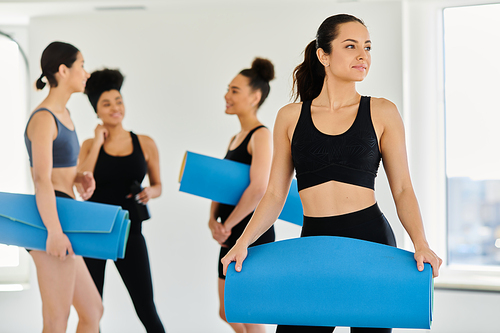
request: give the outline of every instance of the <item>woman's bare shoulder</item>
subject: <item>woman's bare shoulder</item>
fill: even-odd
[[[95,138],[88,138],[90,139],[86,139],[82,144],[81,149],[83,150],[88,149],[92,146],[94,139]]]
[[[298,118],[300,114],[302,106],[302,103],[291,103],[284,106],[278,111],[277,120],[277,121],[288,122],[295,122]]]
[[[36,122],[37,121],[41,121],[54,122],[54,116],[50,110],[46,108],[42,107],[39,107],[33,111],[30,115],[30,123]]]
[[[389,100],[384,98],[372,97],[371,100],[371,108],[372,112],[384,115],[384,116],[388,116],[398,114],[399,116],[399,112],[397,107],[393,102]]]
[[[150,136],[139,134],[137,134],[138,139],[140,144],[143,149],[151,149],[156,150],[157,148],[155,142]]]
[[[381,129],[383,133],[388,129],[400,129],[404,131],[404,126],[402,118],[400,114],[396,105],[392,102],[384,98],[372,98],[371,107],[371,114],[372,120],[376,128]]]
[[[271,133],[271,131],[265,126],[260,128],[259,127],[256,131],[255,129],[254,135],[253,133],[251,140],[252,139],[255,137],[260,138],[265,138],[270,137]]]
[[[155,142],[154,141],[150,136],[141,134],[136,134],[141,144],[143,143],[146,144],[153,144],[154,146]]]
[[[51,135],[56,135],[57,129],[57,125],[55,121],[55,118],[53,114],[47,110],[42,110],[36,109],[30,116],[29,121],[27,125],[27,134],[31,141],[33,135],[40,136],[38,135],[44,136],[48,134]]]

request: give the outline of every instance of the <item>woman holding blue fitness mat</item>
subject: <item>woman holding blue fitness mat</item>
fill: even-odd
[[[93,171],[97,186],[89,201],[120,206],[130,213],[131,226],[125,257],[114,262],[133,302],[135,311],[148,333],[161,333],[165,331],[154,302],[152,280],[147,247],[142,231],[142,222],[150,218],[146,204],[152,199],[160,196],[162,191],[158,151],[155,142],[147,135],[138,135],[124,129],[122,123],[125,113],[124,101],[120,92],[124,78],[119,70],[103,69],[92,73],[87,83],[85,91],[93,108],[101,122],[95,129],[95,137],[84,142],[80,153],[78,169],[82,171]],[[86,258],[84,259],[102,298],[104,283],[106,260]],[[150,185],[142,189],[141,184],[147,173]]]
[[[248,246],[273,225],[283,206],[295,170],[304,213],[304,219],[301,237],[314,236],[337,236],[354,238],[394,246],[396,242],[392,229],[377,205],[374,190],[375,177],[382,159],[400,220],[408,233],[415,247],[416,268],[421,272],[424,268],[424,262],[432,264],[433,276],[437,276],[442,260],[428,247],[417,200],[412,186],[407,162],[403,123],[395,105],[386,99],[361,96],[356,90],[355,83],[363,80],[369,71],[371,63],[371,43],[369,33],[363,21],[351,15],[339,14],[327,18],[320,26],[315,39],[306,48],[303,62],[294,70],[294,85],[296,97],[302,103],[292,103],[282,108],[277,115],[274,131],[274,152],[269,185],[252,218],[245,230],[232,249],[222,260],[225,275],[229,263],[236,261],[235,268],[237,272],[242,270]],[[333,332],[334,327],[315,327],[278,325],[276,332]],[[391,332],[391,328],[351,328],[351,332]]]
[[[219,261],[219,274],[218,286],[220,305],[220,317],[226,322],[224,307],[224,290],[225,278],[221,260],[233,246],[242,233],[249,221],[254,210],[264,193],[268,182],[272,156],[272,137],[270,131],[257,119],[257,111],[269,94],[270,88],[269,82],[274,78],[274,66],[268,59],[256,58],[253,62],[251,68],[242,70],[230,83],[225,97],[226,105],[226,114],[238,116],[242,130],[231,139],[225,158],[226,159],[250,165],[250,182],[236,206],[212,202],[210,211],[209,226],[213,237],[221,246]],[[265,326],[253,324],[230,323],[235,332],[265,332]],[[274,227],[270,227],[260,237],[255,239],[252,245],[258,245],[275,241]]]
[[[89,74],[85,71],[82,53],[73,45],[61,42],[53,42],[46,47],[41,58],[42,73],[36,84],[37,89],[42,90],[47,83],[42,80],[45,76],[50,88],[48,95],[31,115],[26,127],[25,138],[35,189],[36,202],[40,216],[47,230],[46,251],[31,250],[30,253],[36,266],[39,287],[42,300],[43,326],[43,333],[62,333],[66,331],[71,304],[77,310],[79,320],[77,328],[78,333],[90,332],[97,333],[99,329],[99,322],[103,312],[101,299],[82,257],[74,254],[71,243],[62,230],[56,206],[56,196],[75,199],[72,186],[76,185],[81,197],[85,200],[92,195],[95,185],[92,173],[77,173],[77,160],[80,148],[73,123],[66,105],[72,94],[84,91]]]

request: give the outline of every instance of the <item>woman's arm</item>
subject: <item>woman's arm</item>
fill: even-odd
[[[213,201],[211,202],[209,221],[208,225],[214,239],[223,247],[228,247],[224,243],[227,239],[230,236],[231,232],[225,229],[223,225],[217,220],[219,215],[219,209],[220,203]]]
[[[157,147],[153,139],[147,136],[143,135],[137,135],[146,160],[148,169],[148,175],[150,186],[144,188],[142,192],[137,195],[137,200],[145,205],[150,199],[159,197],[162,192],[162,187],[160,175],[159,155]]]
[[[224,244],[231,234],[231,230],[226,229],[218,220],[219,214],[220,203],[216,202],[217,201],[212,201],[211,203],[209,219],[208,225],[210,230],[212,234],[213,239],[217,241],[221,247],[228,247]],[[233,136],[230,141],[227,150],[230,147],[236,136]]]
[[[80,152],[78,159],[78,163],[77,170],[79,173],[88,172],[93,172],[99,155],[100,150],[108,134],[107,129],[102,125],[98,125],[95,129],[95,137],[92,139],[85,140],[81,147]]]
[[[297,121],[300,111],[300,107],[295,104],[290,104],[279,111],[275,124],[273,137],[274,141],[273,156],[269,182],[267,189],[262,199],[258,205],[253,216],[242,235],[238,240],[236,244],[222,260],[224,268],[224,274],[226,274],[227,267],[232,261],[236,261],[236,270],[241,272],[243,260],[246,258],[248,246],[260,237],[277,219],[284,205],[293,176],[293,164],[291,156],[291,149],[290,145],[291,139],[291,130]]]
[[[254,133],[250,139],[249,146],[252,157],[252,162],[250,168],[250,184],[245,190],[236,206],[225,222],[223,227],[229,231],[253,211],[265,193],[268,183],[272,157],[272,138],[269,130],[265,128],[261,128]]]
[[[442,260],[430,249],[426,239],[422,220],[417,199],[414,192],[409,172],[405,142],[404,126],[396,106],[392,103],[384,99],[378,99],[374,101],[373,108],[377,113],[377,117],[383,125],[383,131],[380,140],[380,147],[384,166],[396,207],[399,219],[408,233],[414,245],[415,251],[415,258],[418,270],[422,271],[424,267],[424,262],[430,263],[433,269],[433,275],[437,278]]]
[[[32,171],[35,189],[35,194],[38,211],[47,230],[48,234],[46,244],[46,252],[51,255],[65,259],[67,254],[74,255],[71,244],[69,240],[62,230],[57,211],[55,194],[52,182],[53,154],[52,149],[53,141],[57,134],[57,128],[52,115],[48,112],[41,111],[33,116],[28,127],[28,136],[32,143],[32,156],[33,166]]]

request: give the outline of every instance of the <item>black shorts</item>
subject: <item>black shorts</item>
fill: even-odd
[[[61,197],[65,198],[74,199],[71,196],[63,192],[55,190],[55,196],[57,197]]]

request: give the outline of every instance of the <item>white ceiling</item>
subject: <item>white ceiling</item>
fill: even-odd
[[[149,10],[156,8],[175,4],[182,5],[193,5],[205,3],[229,3],[233,5],[236,3],[246,4],[250,3],[265,4],[273,3],[277,4],[281,3],[300,2],[310,5],[323,5],[326,3],[342,3],[385,2],[389,1],[400,2],[432,2],[450,6],[470,4],[491,3],[500,2],[500,0],[104,0],[100,1],[92,0],[88,1],[82,0],[0,0],[0,24],[28,24],[31,17],[50,15],[54,15],[76,13],[86,13],[98,10]]]
[[[320,4],[336,2],[338,3],[357,2],[375,2],[381,0],[104,0],[100,1],[92,0],[88,1],[82,0],[0,0],[0,24],[25,24],[29,23],[29,18],[38,16],[53,15],[76,13],[86,13],[98,10],[147,10],[175,4],[184,5],[193,5],[205,3],[230,3],[233,5],[236,3],[250,3],[267,4],[271,2],[277,3],[303,2]],[[391,1],[402,1],[400,0],[388,0]]]

